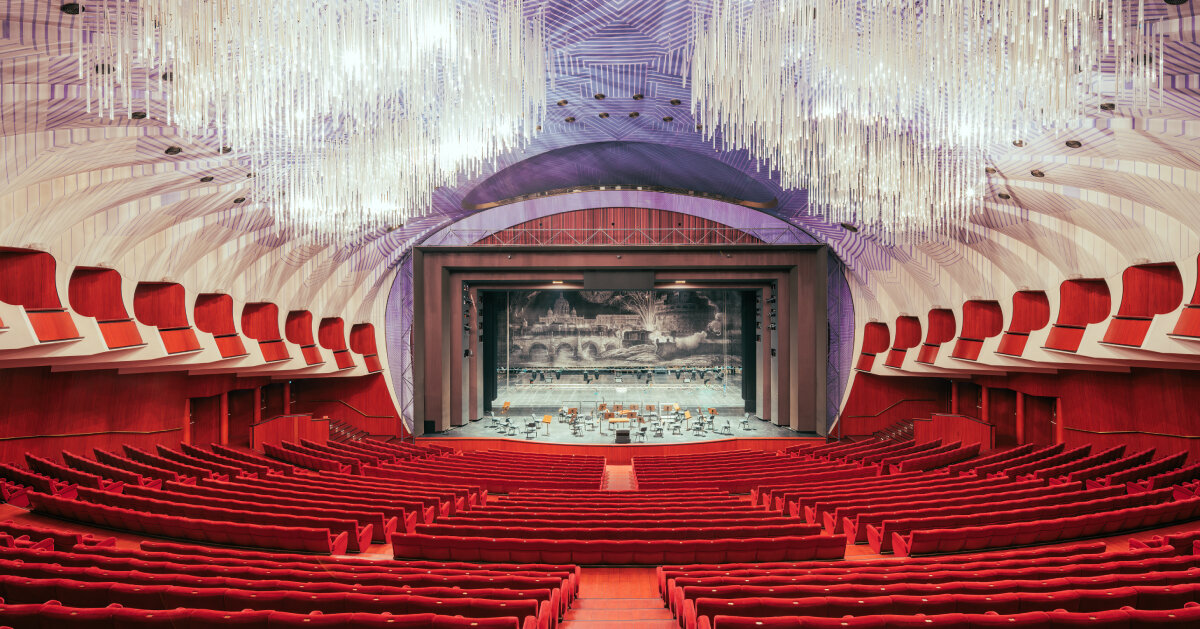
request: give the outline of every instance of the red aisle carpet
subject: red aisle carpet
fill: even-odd
[[[584,567],[580,576],[580,595],[566,615],[560,629],[678,629],[678,624],[664,606],[658,591],[654,567]]]

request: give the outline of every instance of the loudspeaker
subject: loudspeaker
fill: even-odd
[[[631,443],[630,434],[630,429],[619,429],[615,431],[615,443],[620,444],[627,444]]]

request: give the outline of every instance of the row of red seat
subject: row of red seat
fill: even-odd
[[[1123,607],[1134,609],[1180,609],[1193,602],[1200,590],[1200,583],[1170,586],[1140,586],[1136,588],[1106,589],[1069,589],[1050,592],[1023,592],[992,594],[889,595],[861,597],[811,597],[799,598],[751,597],[728,599],[696,598],[686,610],[683,626],[689,629],[712,626],[702,620],[721,615],[754,617],[795,616],[838,618],[849,616],[893,615],[900,616],[955,614],[985,614],[1014,615],[1037,611],[1044,612],[1062,611],[1080,613],[1093,613]]]
[[[964,472],[978,476],[987,476],[993,474],[1002,474],[1014,477],[1020,474],[1025,465],[1040,465],[1040,462],[1063,452],[1066,448],[1065,444],[1060,443],[1054,445],[1037,448],[1023,455],[1011,459],[1007,459],[987,464],[975,466]]]
[[[1048,480],[1052,478],[1063,478],[1075,471],[1085,469],[1121,458],[1125,453],[1125,448],[1123,444],[1094,453],[1090,444],[1085,445],[1065,450],[1056,455],[1028,464],[1019,468],[1009,470],[1010,476],[1022,478],[1034,478]]]
[[[351,465],[326,457],[318,456],[285,448],[271,444],[265,443],[263,447],[265,453],[272,458],[300,467],[314,470],[340,472],[351,472]]]
[[[563,610],[578,594],[580,566],[569,564],[522,563],[487,563],[446,561],[375,559],[352,557],[330,557],[182,544],[162,541],[144,540],[136,548],[118,548],[114,547],[77,549],[94,556],[98,554],[150,561],[168,562],[186,571],[198,566],[206,569],[217,565],[233,569],[262,568],[270,570],[302,570],[315,574],[333,575],[343,573],[434,574],[444,576],[481,577],[513,576],[558,579],[558,583],[538,581],[539,586],[561,591]],[[513,589],[527,588],[531,582],[514,584]],[[455,587],[466,590],[468,584]],[[347,583],[355,583],[352,576]]]
[[[798,574],[806,574],[812,571],[834,574],[854,573],[866,570],[885,572],[895,570],[908,571],[919,565],[931,570],[947,568],[954,569],[981,569],[985,567],[1024,567],[1087,563],[1099,563],[1112,560],[1134,559],[1171,555],[1171,551],[1138,549],[1124,552],[1107,553],[1104,542],[1086,542],[1059,546],[1046,546],[965,554],[952,557],[912,557],[904,558],[890,557],[870,560],[848,559],[833,561],[772,562],[662,565],[655,569],[659,592],[666,604],[669,600],[669,593],[674,586],[674,578],[681,576],[705,577],[722,576],[754,576],[762,574],[774,574],[784,571],[794,571]]]
[[[1086,481],[1089,486],[1099,486],[1122,485],[1181,468],[1186,462],[1188,455],[1187,451],[1174,454],[1139,465]]]
[[[516,617],[491,618],[487,619],[455,617],[429,613],[404,615],[359,613],[315,614],[297,614],[269,611],[225,611],[193,609],[151,610],[115,606],[100,608],[74,608],[55,603],[14,605],[0,603],[0,625],[20,629],[125,629],[131,627],[146,629],[177,629],[184,626],[193,629],[226,629],[232,626],[244,629],[269,629],[331,627],[385,627],[389,629],[533,629],[533,623],[522,624]]]
[[[0,566],[8,577],[36,581],[32,584],[8,581],[6,585],[26,592],[19,598],[4,593],[5,600],[28,602],[55,600],[93,607],[104,600],[104,588],[115,584],[135,590],[142,599],[117,601],[129,605],[159,607],[165,602],[149,600],[163,595],[150,588],[167,587],[191,590],[190,600],[181,606],[223,609],[269,609],[298,612],[319,611],[377,611],[380,598],[391,597],[391,612],[405,612],[438,609],[448,613],[481,616],[507,615],[538,616],[541,629],[549,629],[563,610],[561,584],[566,573],[527,572],[511,574],[478,568],[470,570],[406,567],[379,568],[374,571],[341,572],[336,565],[324,571],[316,567],[271,569],[243,566],[233,561],[186,564],[123,556],[120,549],[99,549],[109,555],[86,553],[43,552],[26,549],[0,550]],[[52,592],[40,596],[36,590],[56,587],[49,581],[62,579],[79,583],[68,588],[85,592],[92,600],[75,597],[68,601]],[[489,613],[473,614],[459,605],[481,606]],[[496,614],[495,605],[508,606],[504,614]],[[200,597],[194,597],[196,590],[209,590]],[[365,601],[362,596],[374,597],[374,602]],[[423,597],[420,601],[398,597]]]
[[[952,506],[973,503],[967,498],[973,498],[975,502],[983,500],[1004,500],[1015,492],[1027,492],[1030,497],[1062,493],[1075,489],[1081,489],[1081,485],[1048,488],[1042,481],[1006,482],[1001,479],[979,479],[971,477],[963,477],[962,482],[924,484],[910,483],[880,487],[877,492],[851,491],[832,491],[826,496],[797,494],[797,503],[805,502],[802,513],[806,520],[828,524],[834,518],[853,516],[860,512],[884,509],[889,507],[914,509],[924,507]],[[841,522],[836,522],[836,528],[841,529]]]
[[[625,541],[648,540],[686,540],[760,538],[783,536],[795,537],[820,534],[822,527],[793,522],[777,524],[744,524],[732,526],[717,523],[680,527],[645,526],[640,521],[637,526],[625,526],[563,527],[553,524],[549,526],[531,526],[529,521],[507,526],[502,525],[492,526],[457,523],[417,525],[415,533],[434,536],[498,537],[563,540],[606,540]]]
[[[1193,603],[1179,609],[1143,610],[1125,608],[1098,612],[1070,612],[1062,611],[1017,613],[1010,615],[953,613],[911,616],[894,614],[858,616],[848,619],[792,616],[760,617],[741,617],[718,614],[710,625],[700,625],[706,629],[764,629],[792,627],[871,629],[909,629],[917,623],[922,627],[951,627],[961,629],[976,629],[1002,627],[1018,627],[1024,629],[1058,629],[1064,627],[1088,626],[1094,629],[1139,629],[1152,626],[1195,627],[1200,621],[1200,606]]]
[[[946,466],[946,471],[953,475],[957,475],[982,466],[1011,461],[1028,454],[1036,449],[1036,444],[1029,443],[1014,447],[998,449],[989,454],[977,457],[973,459]]]
[[[885,520],[918,517],[926,513],[935,513],[941,516],[980,512],[982,505],[998,505],[992,508],[1003,509],[1018,503],[1023,507],[1032,507],[1059,502],[1070,499],[1071,495],[1099,497],[1119,495],[1119,490],[1115,488],[1084,494],[1069,491],[1079,486],[1028,486],[1038,481],[1000,486],[944,492],[945,498],[918,498],[911,501],[904,501],[894,497],[873,501],[869,500],[853,501],[844,506],[838,506],[831,512],[828,505],[816,504],[815,509],[824,508],[824,524],[829,532],[844,532],[856,543],[867,543],[867,525],[881,525]]]
[[[922,595],[954,593],[983,594],[1023,591],[1043,592],[1074,588],[1094,589],[1138,585],[1166,585],[1191,582],[1200,571],[1194,558],[1163,556],[1159,553],[1149,557],[1137,555],[1076,565],[1071,563],[1047,564],[1022,560],[1004,562],[1004,567],[991,567],[981,562],[969,562],[961,567],[946,563],[908,566],[899,565],[889,570],[869,565],[857,571],[817,570],[781,570],[720,574],[697,572],[675,575],[668,581],[667,598],[670,608],[679,614],[686,606],[685,601],[700,597],[719,598],[738,598],[752,596],[770,596],[782,598],[797,598],[809,596],[837,596]],[[1117,553],[1107,553],[1101,558],[1111,558]]]
[[[110,604],[146,609],[206,609],[232,612],[256,610],[306,614],[317,612],[325,614],[352,612],[373,614],[392,613],[412,614],[431,613],[476,619],[514,617],[523,620],[523,626],[538,629],[551,629],[549,601],[512,599],[500,600],[477,598],[438,598],[399,594],[386,595],[337,592],[316,593],[281,590],[272,592],[219,587],[185,587],[165,585],[135,585],[117,582],[91,582],[57,578],[39,579],[0,575],[0,595],[6,604],[37,604],[52,600],[68,606],[84,608],[103,608]]]
[[[561,613],[573,597],[571,567],[501,567],[489,565],[440,564],[431,562],[378,562],[374,565],[349,566],[337,563],[275,562],[216,556],[192,556],[109,547],[76,547],[76,552],[48,551],[17,548],[0,550],[0,563],[8,574],[32,578],[63,578],[92,582],[117,582],[138,585],[169,585],[187,587],[231,588],[255,591],[292,591],[304,593],[407,594],[445,598],[531,599],[549,601]]]
[[[363,499],[359,501],[352,501],[343,496],[332,499],[325,499],[319,494],[260,489],[256,487],[218,481],[207,481],[202,485],[188,485],[180,483],[169,483],[162,489],[174,493],[177,499],[184,500],[183,495],[215,501],[228,501],[229,505],[247,502],[313,510],[313,514],[325,511],[347,510],[365,514],[360,522],[374,524],[377,531],[395,532],[401,525],[407,531],[414,530],[421,509],[406,508],[411,502],[399,504],[381,499]]]
[[[335,535],[325,528],[252,524],[160,514],[37,493],[30,493],[30,504],[33,511],[108,528],[144,533],[153,536],[170,537],[217,544],[333,554],[345,554],[349,540],[346,533]]]
[[[1200,463],[1194,463],[1174,470],[1152,475],[1141,480],[1130,481],[1126,485],[1128,491],[1146,491],[1179,485],[1191,482],[1200,481]]]
[[[1142,465],[1152,460],[1155,451],[1152,447],[1114,460],[1074,471],[1066,475],[1048,479],[1052,483],[1064,483],[1085,481],[1090,479],[1094,479]]]
[[[942,448],[929,451],[920,456],[907,458],[897,463],[889,465],[889,473],[899,473],[911,471],[923,471],[942,467],[976,458],[980,450],[980,443],[975,443],[957,447],[946,446]]]
[[[451,478],[462,483],[477,486],[489,492],[504,493],[517,489],[532,487],[567,489],[586,489],[599,487],[601,479],[581,481],[562,481],[553,476],[540,476],[536,478],[524,478],[520,476],[467,474],[453,471],[422,472],[407,468],[364,466],[363,475],[375,479],[401,480],[412,484],[439,483]]]
[[[943,529],[1059,518],[1161,503],[1171,500],[1170,490],[1132,495],[1125,494],[1122,488],[1100,488],[1089,490],[1053,494],[1036,499],[1020,499],[997,502],[983,502],[954,509],[919,509],[914,512],[894,512],[875,519],[877,523],[867,524],[868,543],[877,553],[890,551],[892,537],[920,529]]]
[[[73,498],[75,494],[75,486],[71,483],[60,481],[52,477],[6,463],[0,463],[0,478],[13,487],[17,489],[37,491],[46,494]],[[28,506],[28,499],[23,490],[21,493],[23,505],[17,505],[23,508]]]
[[[201,520],[239,523],[251,525],[273,525],[279,522],[286,522],[288,526],[327,530],[334,538],[344,534],[348,537],[347,551],[354,552],[364,552],[370,545],[374,527],[370,524],[362,524],[348,513],[337,515],[321,513],[306,508],[294,509],[261,504],[239,503],[223,507],[175,501],[173,497],[158,494],[154,497],[149,497],[147,488],[126,494],[113,494],[79,487],[79,498],[93,503],[148,513]]]
[[[1049,542],[1110,534],[1200,519],[1200,497],[1192,499],[1048,519],[952,529],[934,529],[914,530],[907,535],[893,535],[892,544],[895,553],[902,556],[921,553],[950,552]]]
[[[392,537],[393,553],[398,558],[418,558],[492,562],[496,561],[626,565],[630,564],[657,565],[665,563],[739,561],[772,561],[839,558],[844,556],[846,539],[842,536],[817,536],[733,539],[615,541],[609,540],[482,538],[442,535],[398,534]]]

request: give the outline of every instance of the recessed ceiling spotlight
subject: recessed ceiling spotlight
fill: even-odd
[[[177,155],[183,152],[182,148],[178,146],[169,146],[164,152],[168,155]]]
[[[132,119],[139,120],[147,118],[147,113],[143,111],[135,111],[130,113],[130,118]]]
[[[199,179],[199,181],[205,183],[211,182],[215,179],[214,178],[213,176],[204,176]]]
[[[246,176],[248,178],[252,178],[256,175],[254,173],[250,172],[251,173],[247,173]]]
[[[633,111],[635,112],[631,112],[627,115],[631,118],[636,118],[640,116],[639,112]]]
[[[1041,178],[1045,177],[1045,173],[1039,169],[1035,169],[1030,171],[1030,174],[1034,177]]]
[[[606,97],[606,95],[602,93],[597,93],[593,95],[596,100],[604,100]]]
[[[844,229],[853,233],[857,233],[860,229],[855,225],[848,222],[841,222],[840,225]]]
[[[233,151],[232,147],[226,146],[222,146],[220,150],[221,155],[222,154],[227,154],[232,152]]]
[[[565,118],[565,122],[570,123],[574,123],[576,120],[576,118],[572,116]]]
[[[606,112],[601,112],[603,113],[598,114],[598,117],[605,119],[610,117],[610,114]]]
[[[561,107],[566,106],[569,102],[568,100],[564,99],[557,101],[557,105]]]
[[[996,168],[989,166],[985,168],[985,173],[988,174],[995,174],[999,171]]]
[[[550,283],[554,284],[559,285],[563,284],[563,281],[561,280],[554,280]]]
[[[170,82],[171,81],[173,81],[174,76],[173,72],[166,72],[161,75],[162,80]]]
[[[535,128],[536,131],[540,131],[542,130],[542,126],[541,125],[537,125]]]
[[[1011,195],[1007,193],[1002,192],[997,195],[1000,199],[1004,200],[1008,200],[1011,199]]]
[[[666,116],[661,119],[665,122],[671,122],[674,120],[672,116]]]
[[[642,100],[644,97],[644,95],[639,93],[640,94],[635,94],[632,96],[633,100]]]
[[[247,198],[243,197],[238,197],[232,201],[236,204],[240,204],[245,202]]]
[[[1015,140],[1011,143],[1016,147],[1024,147],[1026,143],[1022,140]]]
[[[1168,5],[1177,6],[1185,4],[1190,0],[1163,0]]]
[[[696,124],[696,130],[701,130],[703,129],[703,125],[701,124]]]
[[[114,71],[115,67],[110,64],[95,64],[95,72],[98,74],[108,74]]]
[[[1083,144],[1077,140],[1069,140],[1064,143],[1069,148],[1080,148]]]
[[[1108,102],[1099,104],[1102,111],[1115,111],[1116,107],[1115,103]]]
[[[86,9],[79,3],[71,2],[69,3],[65,3],[60,6],[60,11],[69,15],[78,15]]]
[[[686,280],[675,280],[674,284],[685,284],[686,282]]]
[[[675,106],[680,105],[682,101],[680,99],[674,98],[676,99],[671,99],[669,102],[670,104]]]

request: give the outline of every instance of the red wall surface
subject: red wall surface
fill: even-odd
[[[343,421],[372,434],[390,436],[407,435],[381,373],[352,378],[320,379],[292,381],[292,398],[291,413],[310,413],[315,417],[327,416],[331,419]]]
[[[152,449],[155,444],[176,445],[185,439],[190,400],[197,398],[193,442],[209,442],[217,434],[210,420],[221,396],[234,391],[231,424],[250,422],[253,409],[243,408],[255,389],[268,387],[267,378],[240,378],[230,375],[189,376],[182,372],[121,375],[114,371],[51,372],[48,368],[0,369],[0,460],[7,462],[22,461],[25,451],[57,460],[62,450],[90,455],[93,447],[120,450],[122,443]],[[397,415],[379,375],[348,380],[340,379],[295,380],[292,385],[304,395],[319,391],[320,399],[333,400],[327,406],[343,406],[338,399],[376,415],[390,414],[389,426],[398,426]],[[293,407],[292,412],[306,412],[306,409]]]
[[[868,435],[899,422],[919,417],[927,417],[936,412],[949,412],[950,400],[950,387],[948,381],[938,378],[899,377],[879,376],[867,373],[857,373],[839,422],[840,429],[834,433],[847,437]]]
[[[1058,436],[1069,445],[1091,443],[1102,448],[1125,443],[1131,449],[1154,447],[1162,454],[1188,450],[1193,460],[1200,460],[1200,406],[1195,401],[1200,393],[1200,371],[1135,369],[1127,373],[1076,371],[1063,371],[1056,374],[1014,374],[1002,377],[980,376],[959,384],[960,412],[973,416],[979,415],[974,396],[979,387],[989,387],[989,422],[997,425],[997,436],[1005,442],[1016,429],[1014,392],[1025,394],[1023,442],[1052,443]],[[840,421],[844,436],[866,435],[899,421],[928,416],[934,412],[949,412],[950,384],[946,380],[931,378],[887,377],[858,373]],[[1052,418],[1055,398],[1061,408],[1061,416]],[[931,402],[915,402],[922,399],[936,400]]]

